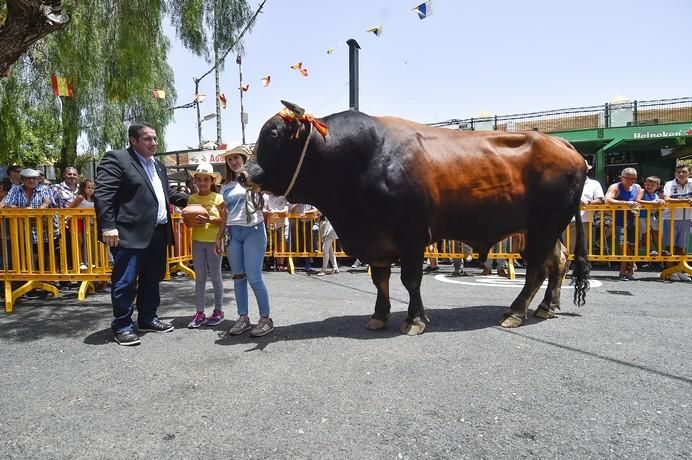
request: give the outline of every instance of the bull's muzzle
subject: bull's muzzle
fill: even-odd
[[[239,171],[237,176],[237,180],[239,184],[240,184],[247,189],[254,192],[260,192],[262,187],[258,184],[254,183],[250,177],[249,173],[245,169]]]

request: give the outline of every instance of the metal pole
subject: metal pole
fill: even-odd
[[[347,42],[349,49],[349,110],[359,110],[359,51],[360,47],[356,40],[350,38]]]
[[[218,24],[216,17],[218,6],[215,1],[215,8],[214,12],[215,16],[214,35],[214,46],[215,68],[215,79],[216,89],[215,96],[216,118],[216,140],[217,148],[222,142],[221,108],[221,103],[219,99],[220,91],[220,71],[217,34]]]
[[[198,141],[198,148],[201,148],[202,142],[201,124],[200,109],[199,104],[200,104],[198,95],[199,93],[199,79],[195,79],[195,96],[197,119]]]
[[[240,115],[241,123],[242,143],[245,144],[245,116],[243,102],[243,92],[244,92],[242,88],[243,84],[242,69],[242,60],[240,55],[238,55],[236,61],[238,65],[239,69],[239,82],[240,104]]]

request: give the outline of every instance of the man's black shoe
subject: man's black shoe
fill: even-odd
[[[140,331],[161,332],[169,332],[175,329],[173,325],[162,321],[158,319],[156,319],[150,323],[146,325],[139,325],[138,327]]]
[[[139,345],[141,342],[139,336],[135,332],[128,330],[115,334],[115,340],[119,345],[126,346],[130,346]]]

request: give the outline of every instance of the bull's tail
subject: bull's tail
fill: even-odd
[[[581,306],[585,304],[586,293],[589,289],[589,275],[591,266],[587,258],[586,237],[583,227],[579,208],[578,206],[575,215],[576,230],[573,269],[571,277],[574,288],[574,302],[577,306]]]

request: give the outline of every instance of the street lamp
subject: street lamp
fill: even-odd
[[[202,124],[203,122],[214,119],[217,117],[216,113],[209,113],[200,119],[198,123],[199,143],[199,148],[202,148],[201,130]]]

